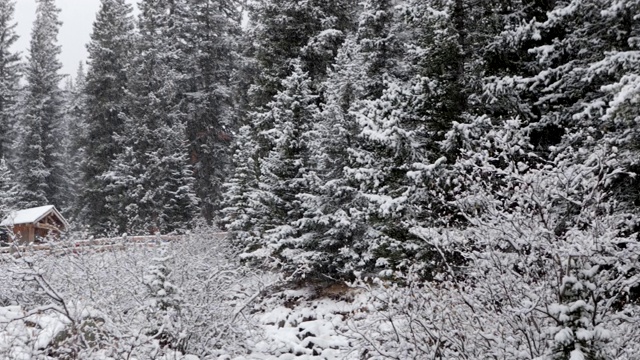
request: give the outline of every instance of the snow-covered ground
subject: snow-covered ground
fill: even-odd
[[[340,286],[341,293],[324,294],[322,289],[308,288],[276,291],[258,299],[248,306],[243,314],[245,326],[235,329],[236,332],[243,332],[242,341],[231,343],[206,358],[243,360],[292,359],[361,359],[363,349],[356,345],[361,339],[356,330],[358,324],[365,321],[368,310],[368,295],[345,286]],[[19,306],[0,307],[0,354],[7,358],[16,359],[53,359],[47,349],[55,346],[69,329],[69,320],[54,309],[44,309],[40,312],[27,310]],[[173,351],[165,351],[157,359],[195,360],[200,358],[194,355],[186,355]],[[97,350],[91,353],[94,359],[116,359],[105,351]],[[231,291],[244,292],[243,286],[238,285]],[[149,350],[157,350],[158,343],[148,345]],[[247,306],[240,302],[237,306]]]
[[[354,291],[345,287],[347,291],[342,296],[330,298],[325,296],[320,298],[316,298],[317,294],[314,289],[308,288],[297,290],[286,290],[273,294],[255,307],[254,318],[261,331],[258,336],[249,339],[248,347],[253,350],[250,354],[234,357],[235,360],[263,359],[361,359],[360,355],[354,346],[355,337],[349,325],[353,321],[357,319],[358,313],[364,306],[365,297],[353,293]]]

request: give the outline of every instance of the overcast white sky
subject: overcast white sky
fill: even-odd
[[[86,62],[87,53],[85,46],[90,39],[90,34],[92,30],[92,25],[96,14],[99,8],[100,0],[56,0],[57,5],[61,10],[60,19],[63,23],[58,36],[58,42],[62,47],[61,61],[63,65],[62,73],[71,75],[75,77],[76,70],[80,61]],[[15,0],[16,6],[15,20],[18,24],[17,28],[17,32],[20,38],[14,47],[21,52],[24,59],[28,52],[32,24],[35,18],[36,0]],[[130,3],[135,3],[137,0],[129,0]]]

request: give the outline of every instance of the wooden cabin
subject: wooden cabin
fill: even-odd
[[[38,207],[11,212],[0,224],[0,226],[14,232],[13,233],[20,242],[25,243],[30,243],[40,241],[45,238],[57,238],[63,232],[69,228],[69,224],[53,205]]]

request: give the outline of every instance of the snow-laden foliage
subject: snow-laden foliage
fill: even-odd
[[[445,0],[332,0],[284,1],[142,0],[136,31],[129,6],[122,0],[104,0],[94,27],[86,85],[71,91],[65,115],[61,110],[54,36],[58,26],[51,0],[38,1],[52,16],[38,18],[24,91],[16,93],[17,77],[1,67],[0,101],[11,98],[2,119],[17,119],[0,135],[6,164],[0,164],[0,207],[19,205],[24,196],[70,209],[96,233],[188,233],[201,214],[226,226],[241,265],[214,253],[231,251],[193,237],[188,241],[111,253],[54,254],[57,258],[30,254],[14,261],[9,255],[1,272],[0,315],[14,340],[0,342],[1,355],[31,357],[150,358],[197,356],[202,358],[489,359],[634,359],[639,351],[638,192],[639,9],[638,0],[507,1]],[[253,278],[233,269],[257,264],[285,274],[281,287],[253,287]],[[5,48],[13,41],[11,3],[0,1],[8,16],[0,18],[0,53],[14,71],[16,56]],[[77,130],[82,141],[74,148],[69,136]],[[82,162],[83,180],[78,181],[74,162]],[[71,205],[74,191],[84,193],[79,205]],[[339,282],[356,279],[352,290]]]
[[[236,147],[233,159],[236,166],[233,176],[225,183],[226,189],[225,193],[224,206],[222,211],[223,217],[221,221],[225,225],[226,229],[232,232],[234,239],[245,244],[251,241],[250,238],[260,232],[263,225],[261,214],[267,214],[260,202],[260,193],[258,189],[258,179],[259,171],[256,159],[256,149],[257,145],[252,134],[252,129],[248,126],[244,126],[239,129],[236,139]]]
[[[14,127],[13,118],[16,113],[15,106],[19,92],[20,64],[20,59],[19,54],[15,53],[13,47],[18,39],[15,29],[17,25],[14,21],[15,2],[11,0],[4,0],[0,2],[0,32],[2,35],[0,38],[0,158],[9,158],[11,145],[11,135],[14,134]]]
[[[637,217],[627,212],[609,191],[616,178],[628,176],[620,167],[619,152],[614,148],[602,148],[592,153],[579,148],[569,155],[558,157],[552,161],[544,160],[531,151],[525,129],[517,120],[498,127],[484,117],[469,125],[457,124],[447,138],[464,138],[463,153],[455,169],[459,175],[455,204],[469,223],[464,227],[417,227],[411,230],[429,246],[435,248],[446,264],[430,283],[423,280],[423,265],[395,275],[402,285],[386,282],[358,283],[371,297],[372,311],[366,323],[354,322],[359,346],[366,348],[373,358],[404,359],[408,358],[463,359],[505,358],[516,359],[633,359],[637,350],[635,320],[639,305],[637,291],[640,284],[637,274],[638,243],[634,231]],[[453,249],[467,261],[459,265],[449,255]]]
[[[60,207],[60,211],[68,217],[74,219],[78,217],[78,214],[83,207],[80,195],[83,189],[82,170],[86,157],[86,142],[87,134],[86,111],[86,98],[85,94],[86,88],[84,65],[80,62],[75,78],[68,80],[64,90],[65,100],[65,108],[62,128],[64,133],[69,134],[62,141],[64,170],[69,180],[68,186],[69,190],[65,195],[64,208]]]
[[[397,77],[402,76],[406,70],[403,65],[403,47],[401,43],[403,34],[399,25],[403,23],[398,20],[398,15],[394,8],[393,2],[389,0],[368,0],[361,3],[362,8],[358,17],[356,35],[358,43],[358,50],[363,54],[364,58],[361,64],[366,75],[363,79],[364,97],[368,99],[381,97],[384,87],[384,76]]]
[[[25,71],[26,86],[20,105],[15,161],[16,167],[16,176],[20,186],[19,203],[25,207],[41,206],[45,204],[54,203],[60,206],[64,205],[64,196],[67,190],[68,181],[62,163],[62,93],[58,85],[63,76],[59,72],[62,66],[58,58],[61,51],[56,38],[61,24],[58,18],[59,11],[53,0],[39,0],[30,44],[28,61]]]
[[[167,346],[173,349],[177,349],[184,351],[183,325],[181,321],[181,315],[183,299],[180,289],[172,283],[171,270],[169,262],[173,260],[171,256],[167,256],[166,251],[161,251],[158,257],[153,258],[151,264],[148,269],[148,273],[144,278],[144,284],[147,286],[148,296],[145,302],[147,315],[150,319],[151,324],[155,325],[156,328],[147,334],[160,341],[162,345]]]
[[[589,280],[599,269],[596,267],[579,271],[572,269],[574,259],[570,258],[567,262],[567,274],[563,277],[560,289],[560,304],[554,304],[549,307],[549,313],[560,325],[556,327],[557,332],[554,337],[555,345],[552,357],[559,359],[574,358],[597,359],[607,358],[602,350],[603,346],[610,340],[611,332],[599,324],[594,324],[594,311],[596,310],[590,300],[591,295],[596,289],[597,285]]]
[[[250,93],[252,103],[256,111],[262,110],[283,87],[281,81],[291,74],[293,62],[300,61],[303,69],[315,85],[323,79],[337,52],[345,36],[345,32],[352,27],[355,0],[313,0],[301,2],[294,2],[279,0],[261,0],[249,3],[249,36],[255,40],[252,45],[258,73],[253,80]]]
[[[109,172],[117,156],[122,150],[116,141],[118,135],[122,136],[125,132],[123,115],[129,112],[125,103],[126,90],[128,86],[127,71],[132,56],[135,24],[132,15],[132,6],[122,0],[103,0],[94,22],[90,41],[87,46],[88,54],[88,66],[84,95],[86,131],[79,141],[84,148],[85,154],[82,165],[82,206],[74,211],[82,214],[83,221],[97,234],[114,231],[113,227],[121,226],[116,209],[112,203],[114,194],[109,192],[110,184],[103,175]]]
[[[348,112],[364,91],[364,70],[361,65],[362,55],[354,35],[346,39],[338,53],[334,67],[323,86],[324,90],[325,102],[317,124],[317,140],[313,148],[311,157],[316,164],[316,182],[312,191],[302,197],[302,204],[305,209],[305,219],[302,231],[309,233],[314,252],[314,258],[310,266],[315,272],[327,277],[346,276],[354,269],[366,266],[368,260],[359,258],[364,252],[362,239],[365,228],[365,215],[360,204],[363,200],[359,195],[355,184],[344,177],[344,169],[349,163],[349,148],[356,137],[357,125],[354,114]],[[359,266],[352,265],[357,262]]]
[[[217,215],[221,207],[223,184],[233,168],[232,153],[232,131],[238,128],[236,124],[242,113],[238,105],[235,83],[239,81],[237,72],[242,63],[239,53],[240,24],[238,2],[234,0],[181,0],[184,5],[176,8],[173,29],[178,46],[182,54],[176,66],[182,75],[181,84],[185,97],[182,102],[182,109],[185,113],[185,129],[188,142],[189,162],[194,171],[194,189],[199,199],[202,214],[209,222]]]
[[[197,212],[198,201],[193,190],[193,173],[188,164],[186,143],[184,139],[184,127],[179,123],[174,126],[164,125],[154,128],[148,124],[140,124],[132,120],[125,123],[131,135],[135,134],[137,138],[123,141],[132,141],[118,157],[112,171],[103,176],[112,184],[107,188],[115,194],[106,198],[116,205],[123,226],[122,231],[141,234],[183,232],[193,226],[193,219]],[[141,148],[148,149],[143,152]]]
[[[488,130],[476,134],[481,149],[468,150],[462,165],[467,177],[475,180],[472,186],[462,192],[458,202],[471,227],[464,233],[464,239],[478,249],[469,254],[469,259],[474,266],[472,279],[483,279],[503,288],[505,293],[501,296],[491,295],[492,302],[537,311],[549,317],[559,326],[569,321],[550,310],[558,306],[571,306],[572,301],[586,301],[585,307],[593,309],[585,331],[596,331],[600,328],[610,331],[621,330],[625,339],[625,325],[619,323],[619,316],[637,307],[637,300],[633,296],[637,281],[633,264],[637,255],[637,241],[634,234],[636,216],[625,211],[625,206],[610,194],[611,185],[621,177],[628,177],[616,148],[602,147],[589,151],[583,148],[572,149],[550,161],[542,160],[532,153],[517,122],[509,122],[507,128],[493,130],[485,118],[480,120]],[[602,338],[591,336],[587,342],[594,348],[584,350],[595,354],[603,351],[611,358],[621,358],[626,350],[614,343],[601,350],[598,343]],[[592,285],[574,295],[566,289],[567,277],[577,277],[586,271],[592,272],[587,279]],[[460,126],[461,131],[473,135],[474,127]],[[557,329],[550,325],[547,334],[556,334]],[[539,356],[548,355],[547,351],[539,350]],[[582,293],[582,299],[574,298]]]
[[[99,178],[109,184],[105,189],[110,193],[106,198],[117,220],[114,224],[119,232],[136,233],[166,233],[188,229],[192,226],[194,218],[198,212],[198,200],[195,194],[193,168],[189,162],[189,146],[186,136],[185,114],[180,105],[185,91],[180,85],[183,76],[178,67],[181,51],[176,42],[178,34],[173,31],[177,15],[175,9],[182,3],[148,1],[140,4],[141,12],[139,22],[140,31],[131,65],[128,69],[128,92],[125,100],[130,112],[124,115],[124,131],[115,138],[121,149],[107,173],[101,174]]]
[[[302,197],[312,191],[316,178],[315,165],[311,158],[313,142],[316,135],[314,120],[318,118],[319,110],[315,104],[316,96],[312,92],[308,75],[298,63],[291,75],[283,82],[284,90],[278,93],[269,105],[269,111],[258,115],[274,126],[262,133],[272,144],[272,148],[267,156],[261,160],[257,193],[253,196],[259,196],[259,202],[253,210],[256,215],[268,219],[264,224],[263,233],[257,235],[258,249],[250,248],[247,256],[261,258],[274,256],[279,259],[281,267],[289,271],[294,271],[300,266],[304,267],[312,254],[307,253],[313,245],[307,243],[308,237],[298,229],[303,225],[305,214]]]
[[[17,195],[17,190],[18,190],[13,173],[9,167],[6,160],[4,158],[0,158],[0,218],[3,218],[10,213],[10,211],[15,209],[15,203]]]
[[[520,359],[591,358],[632,359],[637,349],[634,340],[638,336],[635,324],[639,304],[637,294],[639,279],[637,273],[638,243],[634,231],[636,216],[626,212],[608,190],[616,179],[627,175],[620,167],[619,154],[615,148],[600,148],[593,152],[576,149],[551,161],[542,159],[531,151],[525,131],[517,121],[510,121],[503,127],[492,125],[488,119],[481,118],[469,125],[457,124],[449,134],[449,138],[465,138],[463,152],[456,168],[460,175],[456,204],[469,224],[465,227],[417,227],[411,230],[427,244],[437,249],[447,265],[432,283],[421,281],[421,267],[399,276],[408,287],[390,284],[386,295],[378,296],[380,326],[361,329],[363,342],[383,358],[507,358]],[[455,250],[467,260],[459,266],[444,256],[448,250]]]
[[[70,358],[113,359],[124,358],[173,358],[179,354],[190,354],[202,358],[216,358],[221,354],[245,354],[245,339],[258,331],[246,318],[251,304],[273,281],[238,265],[226,240],[205,230],[180,242],[164,243],[132,244],[123,239],[96,250],[65,248],[63,243],[53,247],[52,253],[24,251],[18,258],[2,254],[2,288],[0,299],[0,341],[0,356],[12,358],[18,354],[29,359]]]

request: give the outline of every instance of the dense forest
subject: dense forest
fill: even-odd
[[[345,283],[368,299],[343,318],[350,355],[318,351],[319,339],[283,353],[329,359],[636,359],[640,351],[640,180],[636,174],[640,169],[640,0],[139,0],[137,18],[126,0],[102,0],[92,29],[88,60],[71,79],[61,75],[58,10],[54,0],[39,0],[26,61],[10,49],[16,40],[13,0],[0,0],[0,215],[19,208],[53,204],[72,220],[76,231],[97,236],[132,234],[201,234],[212,246],[197,253],[175,248],[173,256],[155,255],[141,284],[156,297],[155,285],[168,283],[171,265],[186,283],[180,291],[168,286],[153,304],[167,315],[145,320],[159,331],[144,334],[156,344],[154,357],[128,331],[136,327],[116,319],[123,310],[115,305],[103,337],[112,343],[117,330],[123,347],[81,344],[64,354],[106,354],[104,358],[126,358],[124,348],[136,343],[139,358],[158,358],[160,348],[207,358],[263,359],[255,351],[276,354],[227,329],[249,305],[275,291],[288,308],[303,301],[282,289]],[[198,318],[195,314],[213,303],[190,303],[202,279],[217,280],[215,292],[259,274],[280,274],[279,286],[258,287],[239,311],[216,296],[218,318]],[[30,261],[23,274],[43,290],[50,286]],[[0,304],[15,304],[26,295],[12,291],[0,297]],[[223,242],[205,236],[215,226],[230,234]],[[81,318],[64,311],[82,339]],[[253,314],[273,307],[274,297],[253,307]],[[201,259],[191,263],[186,253]]]

